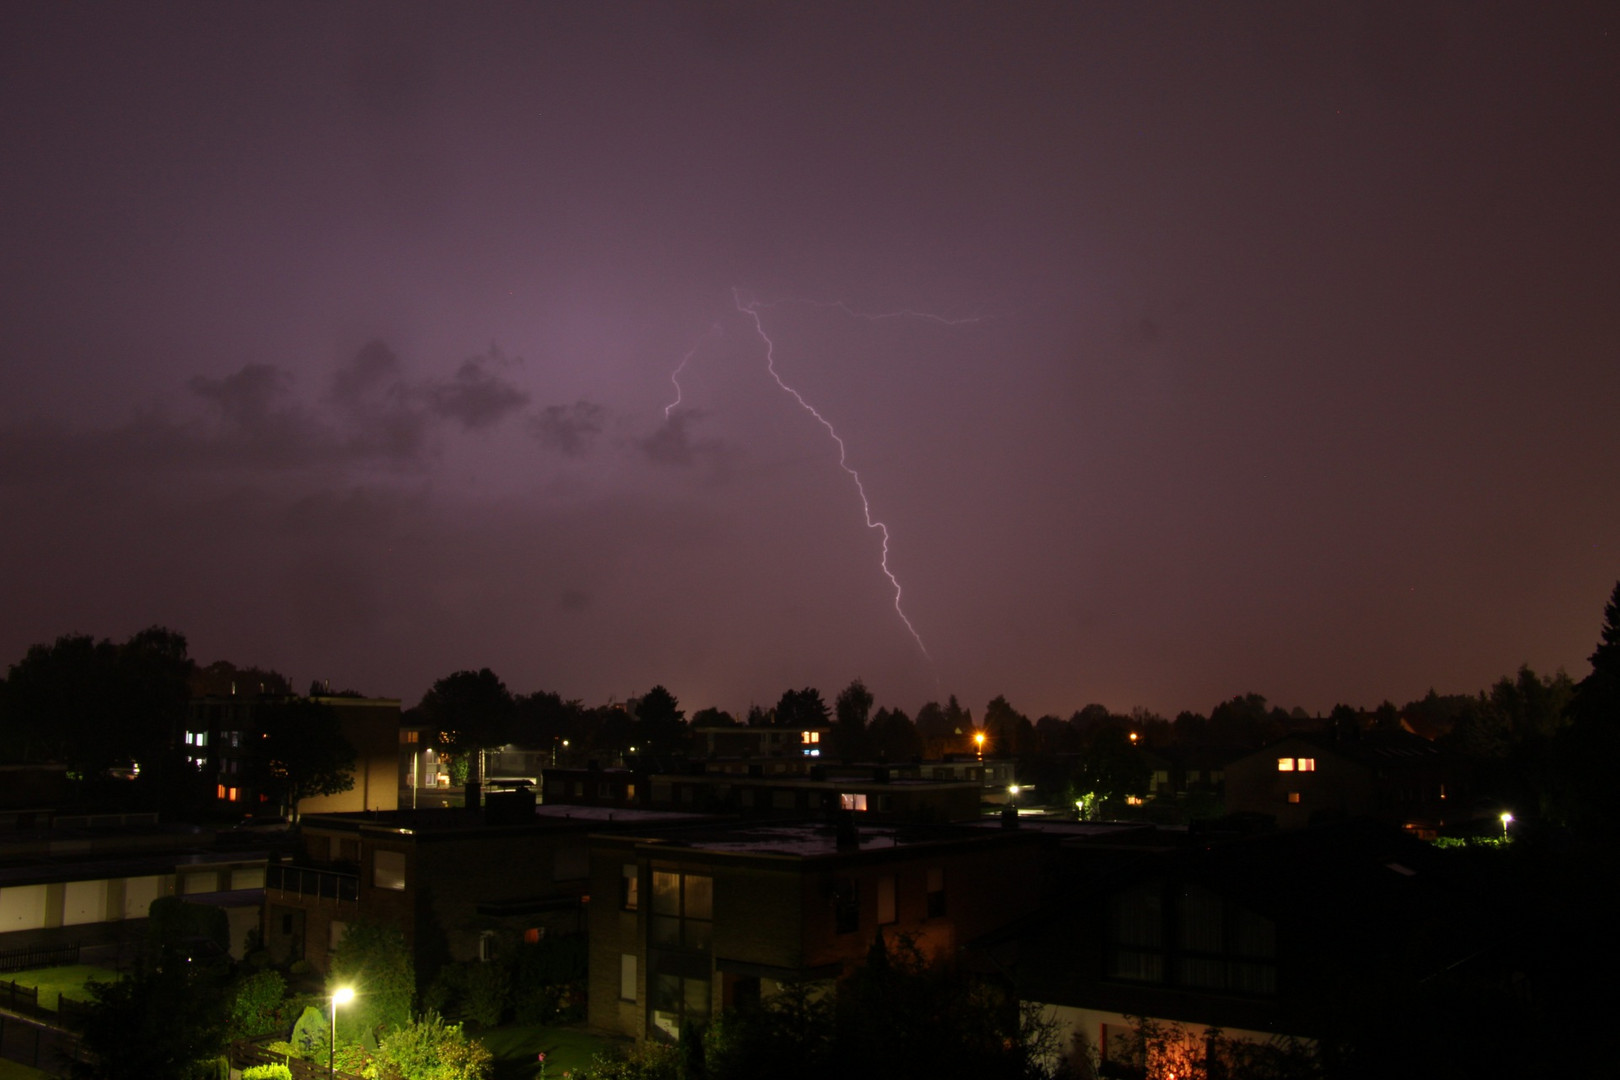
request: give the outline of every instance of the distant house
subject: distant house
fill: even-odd
[[[302,849],[296,859],[268,866],[263,914],[264,942],[278,960],[303,958],[322,971],[352,921],[363,918],[398,925],[417,954],[420,970],[427,974],[439,961],[486,958],[494,941],[504,933],[535,941],[542,935],[582,931],[588,872],[586,835],[593,830],[646,829],[660,821],[690,821],[692,817],[568,807],[536,808],[531,792],[491,793],[483,807],[308,815],[301,821]]]
[[[687,1022],[701,1024],[724,1009],[771,997],[784,981],[834,980],[864,959],[877,935],[911,935],[927,955],[950,959],[964,943],[1033,910],[1038,892],[1038,852],[1044,841],[1036,833],[965,826],[855,826],[847,816],[841,824],[806,822],[717,823],[649,835],[594,836],[591,841],[589,1023],[599,1033],[643,1039],[676,1040]]]
[[[240,959],[250,930],[257,927],[265,875],[266,853],[241,846],[221,846],[212,832],[160,827],[156,814],[58,814],[41,811],[29,814],[26,823],[13,819],[1,825],[0,840],[0,955],[50,957],[34,964],[92,958],[132,960],[143,944],[150,904],[163,896],[223,908],[229,924],[229,948]]]
[[[1469,893],[1450,877],[1442,852],[1400,830],[1365,820],[1336,825],[1211,842],[1186,840],[1173,849],[1108,863],[1105,875],[985,944],[1004,970],[1013,971],[1022,996],[1059,1025],[1066,1054],[1100,1058],[1105,1075],[1131,1075],[1143,1065],[1134,1035],[1142,1017],[1201,1041],[1207,1029],[1219,1029],[1227,1038],[1257,1043],[1288,1035],[1309,1040],[1335,1023],[1336,1012],[1376,1002],[1475,955],[1495,933],[1467,919]]]
[[[1282,829],[1302,828],[1309,824],[1365,816],[1397,825],[1424,836],[1432,836],[1440,827],[1468,818],[1469,811],[1460,773],[1443,752],[1430,741],[1404,731],[1352,733],[1342,738],[1330,733],[1294,734],[1233,761],[1225,769],[1226,805],[1230,813],[1271,815]]]
[[[845,809],[872,820],[929,822],[970,821],[979,817],[982,788],[976,779],[936,779],[922,775],[929,766],[814,766],[806,771],[786,767],[780,772],[769,771],[770,762],[754,761],[746,771],[728,771],[723,763],[702,762],[681,773],[617,769],[549,769],[544,773],[543,798],[546,805],[574,804],[735,815],[748,818],[817,816]]]
[[[245,768],[251,742],[257,732],[257,713],[287,699],[285,695],[265,694],[196,696],[189,703],[182,748],[190,761],[214,783],[216,804],[221,808],[240,808],[243,813],[263,812],[266,799],[251,787]],[[334,695],[312,699],[336,712],[343,734],[357,751],[353,788],[335,795],[310,797],[299,803],[299,813],[322,813],[396,809],[399,797],[400,703],[397,699],[381,699]]]

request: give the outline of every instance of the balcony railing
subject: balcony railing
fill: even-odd
[[[295,894],[302,897],[313,897],[351,902],[358,900],[358,875],[283,864],[271,863],[266,868],[266,888]]]

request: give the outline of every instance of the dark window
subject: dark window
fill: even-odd
[[[835,930],[839,934],[856,932],[859,928],[858,891],[854,879],[839,879],[833,885],[833,899]]]
[[[946,897],[944,883],[943,868],[935,867],[927,869],[926,914],[928,918],[936,918],[944,916],[946,912]]]

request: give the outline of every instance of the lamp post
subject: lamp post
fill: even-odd
[[[343,986],[334,988],[331,997],[331,1022],[329,1042],[329,1080],[335,1076],[335,1034],[338,1006],[350,1004],[354,997],[353,987]]]
[[[986,739],[986,734],[982,731],[978,731],[973,736],[973,741],[976,743],[978,760],[983,761],[983,750]]]
[[[1503,812],[1499,819],[1502,825],[1503,835],[1505,841],[1508,837],[1508,827],[1514,819],[1510,812]]]

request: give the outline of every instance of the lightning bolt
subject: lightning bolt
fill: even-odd
[[[785,382],[774,365],[774,342],[765,330],[759,311],[763,305],[754,300],[744,305],[739,289],[733,289],[735,308],[751,320],[758,335],[766,347],[767,370],[780,388],[794,398],[800,406],[825,428],[839,449],[839,466],[851,477],[861,501],[866,526],[881,533],[882,541],[880,566],[893,588],[894,596],[893,605],[897,615],[910,633],[924,657],[932,663],[932,658],[922,638],[902,607],[902,585],[889,565],[890,532],[884,523],[873,518],[871,505],[858,471],[848,464],[846,444],[832,423],[804,398],[800,392]],[[881,316],[862,316],[839,301],[817,306],[841,308],[852,315],[865,318],[897,317],[903,313]],[[942,322],[948,321],[937,317],[919,315]]]
[[[707,338],[719,337],[724,332],[718,322],[711,325],[707,332],[694,341],[692,345],[682,358],[681,362],[671,374],[670,379],[675,389],[675,400],[664,407],[664,414],[667,422],[672,411],[682,403],[683,393],[679,380],[679,376]]]

